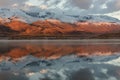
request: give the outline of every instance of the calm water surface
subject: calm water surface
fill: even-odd
[[[74,40],[76,41],[68,40],[44,40],[38,41],[40,40],[23,41],[25,40],[19,41],[11,41],[5,40],[7,41],[0,41],[0,80],[120,80],[120,40]]]
[[[78,41],[80,40],[74,41],[61,41],[63,40],[55,41],[56,40],[50,41],[46,41],[42,40],[44,41],[0,41],[0,54],[1,56],[5,56],[13,58],[18,58],[29,55],[33,55],[33,56],[41,58],[41,57],[48,58],[58,58],[62,56],[70,55],[72,54],[80,56],[91,56],[95,55],[100,56],[105,56],[109,55],[118,54],[120,53],[120,41],[116,40],[118,41],[98,41],[100,40],[94,41],[95,40],[91,41]]]

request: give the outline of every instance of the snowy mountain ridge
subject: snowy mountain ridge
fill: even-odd
[[[104,15],[110,16],[116,18],[120,20],[120,11],[115,11],[117,12],[114,12],[106,14]]]
[[[45,10],[37,9],[33,7],[34,8],[23,9],[25,10],[19,9],[12,9],[4,8],[0,8],[0,21],[7,22],[11,21],[12,20],[17,20],[29,23],[34,22],[38,20],[54,19],[59,20],[63,22],[73,23],[76,22],[88,21],[93,22],[120,22],[120,20],[106,15],[83,15],[77,14],[79,15],[75,14],[77,15],[73,14],[72,16],[72,14],[68,14],[67,12],[60,10]]]

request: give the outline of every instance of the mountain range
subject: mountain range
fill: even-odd
[[[118,13],[99,15],[88,14],[90,15],[73,14],[69,12],[60,10],[43,10],[38,8],[32,7],[30,7],[26,9],[18,9],[0,8],[0,38],[3,39],[5,38],[10,39],[57,39],[82,39],[101,38],[120,38],[120,20],[114,17],[113,14],[117,14]]]

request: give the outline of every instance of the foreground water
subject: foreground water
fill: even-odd
[[[97,40],[84,40],[78,41],[80,40],[72,41],[59,40],[57,41],[54,40],[50,41],[49,40],[43,41],[38,41],[32,40],[34,41],[0,41],[0,80],[48,80],[120,80],[120,41],[118,40],[101,40],[103,41]]]

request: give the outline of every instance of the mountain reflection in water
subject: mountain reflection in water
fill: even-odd
[[[29,42],[25,41],[1,41],[0,44],[0,56],[5,56],[13,58],[11,59],[17,58],[24,57],[22,56],[32,55],[36,57],[42,58],[53,59],[60,58],[58,57],[74,54],[80,56],[93,56],[91,55],[104,56],[111,55],[113,54],[120,53],[120,44],[116,44],[109,42],[111,43],[107,42],[109,43],[97,42],[98,43],[94,42],[84,42],[84,43],[81,41],[76,41],[78,42],[74,41],[70,42],[64,41],[51,41],[53,42],[49,41],[27,41]]]

